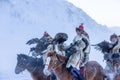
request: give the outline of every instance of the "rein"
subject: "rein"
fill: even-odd
[[[62,63],[57,66],[58,67],[53,68],[53,70],[55,70],[60,67],[60,66],[64,64],[65,63]],[[54,64],[54,66],[55,66],[55,65]]]

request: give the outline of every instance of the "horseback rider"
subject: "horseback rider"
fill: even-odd
[[[59,54],[63,56],[65,56],[64,46],[65,46],[64,42],[68,39],[68,35],[65,33],[57,33],[54,38],[54,40],[53,38],[51,43],[44,52],[49,52],[50,50],[54,50]],[[44,71],[45,74],[50,75],[51,75],[51,78],[52,80],[56,80],[56,77],[52,71],[52,73],[47,70],[49,69],[45,68]],[[45,54],[44,57],[46,59],[45,57],[47,57],[47,54]],[[46,33],[45,32],[45,34],[46,34]],[[45,62],[45,61],[44,60],[44,62]]]
[[[81,69],[80,68],[84,66],[84,65],[89,59],[90,47],[89,38],[88,34],[84,31],[84,28],[83,23],[78,27],[76,28],[76,32],[77,34],[74,39],[72,44],[70,45],[75,44],[76,46],[76,48],[77,52],[72,54],[69,59],[66,66],[68,69],[68,71],[69,69],[71,73],[80,80],[83,80],[84,79],[82,74],[79,73],[81,72],[77,71]]]
[[[111,49],[111,53],[110,52],[108,56],[110,56],[111,55],[111,57],[109,57],[109,60],[108,58],[106,62],[107,64],[105,69],[109,71],[111,71],[113,67],[112,62],[111,64],[111,60],[112,60],[119,57],[118,55],[120,54],[120,36],[116,36],[118,35],[114,33],[114,35],[113,33],[110,37],[111,45],[112,43]]]
[[[83,63],[85,64],[89,59],[90,47],[90,42],[88,33],[84,30],[84,26],[83,25],[85,24],[81,23],[81,25],[80,25],[78,30],[81,30],[83,38],[82,39],[85,43],[86,46],[83,50],[84,54]],[[77,29],[77,28],[76,27],[76,29]]]
[[[120,51],[120,34],[118,37],[115,33],[112,39],[112,35],[111,38],[111,42],[115,42],[114,45],[113,49],[113,53],[119,53]],[[115,36],[115,37],[114,38],[114,36]]]
[[[52,39],[52,37],[45,31],[43,35],[43,37],[44,37],[51,41]]]
[[[44,45],[47,45],[51,43],[53,39],[52,38],[49,34],[45,31],[42,38],[41,37],[41,41],[45,42]]]

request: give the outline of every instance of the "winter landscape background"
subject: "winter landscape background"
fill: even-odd
[[[85,25],[85,30],[89,33],[90,37],[91,44],[94,44],[104,40],[109,40],[109,36],[113,33],[120,30],[116,29],[113,31],[107,27],[107,26],[96,23],[96,21],[94,20],[81,9],[76,7],[72,4],[68,2],[65,0],[0,0],[0,53],[0,80],[31,80],[31,78],[28,72],[26,71],[18,75],[15,74],[14,71],[16,65],[17,59],[17,54],[24,53],[24,54],[28,54],[29,50],[30,47],[24,43],[27,43],[25,42],[32,38],[38,38],[42,37],[43,32],[46,31],[47,31],[53,38],[55,34],[59,32],[64,32],[68,34],[69,38],[66,42],[68,44],[72,42],[72,40],[76,34],[75,31],[75,27],[78,27],[81,22],[82,24],[82,21]],[[90,56],[90,60],[94,60],[99,62],[103,67],[105,66],[105,62],[103,62],[103,57],[101,53],[97,51],[92,47],[91,50]]]

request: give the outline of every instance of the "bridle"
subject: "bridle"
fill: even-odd
[[[52,70],[55,70],[64,64],[66,63],[64,62],[63,62],[58,59],[59,60],[53,60],[53,63],[51,64],[53,68]],[[61,62],[61,65],[60,63],[57,67],[57,61]],[[44,64],[47,66],[49,66],[50,63],[49,61],[49,64]],[[50,58],[51,58],[51,57],[50,56]]]
[[[56,67],[56,62],[52,62],[55,63],[51,66],[55,67],[52,69],[55,70],[64,64],[66,62],[63,62],[57,66]]]
[[[52,70],[54,71],[58,69],[59,67],[65,64],[65,62],[63,62],[58,59],[59,60],[54,60],[53,63],[55,64],[52,64],[53,68]],[[60,64],[57,66],[56,67],[57,63],[56,65],[57,62],[54,61],[60,61],[62,63]],[[61,75],[67,70],[63,70],[58,74]]]

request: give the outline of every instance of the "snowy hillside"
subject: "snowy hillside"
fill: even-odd
[[[85,30],[89,33],[91,41],[92,44],[97,43],[105,39],[108,39],[111,32],[110,31],[106,26],[101,26],[103,25],[98,24],[89,16],[82,10],[78,8],[64,0],[0,0],[0,44],[1,44],[0,48],[1,52],[0,57],[0,74],[2,74],[2,75],[6,74],[10,76],[9,79],[1,79],[4,80],[15,80],[9,75],[16,75],[14,74],[14,70],[16,63],[16,54],[23,53],[28,54],[29,46],[25,45],[26,41],[32,38],[36,38],[36,37],[40,38],[42,35],[44,31],[48,31],[49,34],[53,36],[57,33],[60,32],[64,32],[68,34],[69,38],[68,43],[72,42],[73,37],[76,35],[75,31],[75,27],[78,27],[81,22],[82,24],[82,21],[85,25]],[[92,48],[90,58],[92,60],[96,60],[103,65],[103,61],[102,54],[100,54]],[[23,80],[28,80],[26,79],[20,79]],[[0,79],[2,76],[0,75]],[[99,59],[98,57],[99,55]]]

